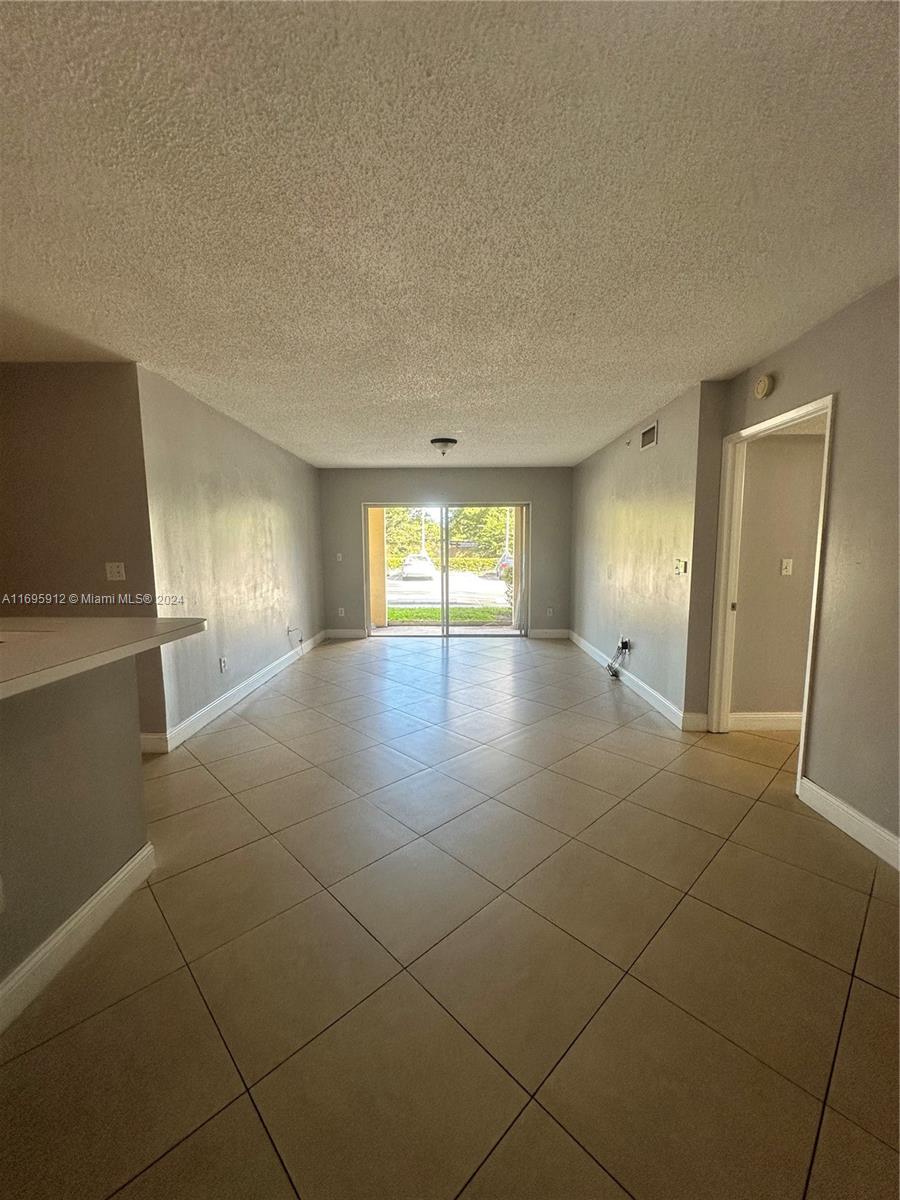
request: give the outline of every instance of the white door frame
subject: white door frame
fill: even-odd
[[[728,732],[730,725],[737,595],[747,445],[752,441],[820,414],[825,415],[825,441],[813,579],[810,626],[807,649],[797,778],[802,778],[806,743],[807,717],[812,680],[812,668],[818,612],[819,587],[829,472],[834,395],[830,394],[815,401],[724,437],[722,465],[708,711],[708,729],[714,732]]]

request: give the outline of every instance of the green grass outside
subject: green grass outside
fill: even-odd
[[[508,607],[492,606],[450,606],[450,620],[452,624],[473,625],[484,625],[491,624],[506,625],[511,624],[511,611]],[[405,607],[389,606],[387,612],[388,625],[407,624],[411,625],[426,624],[440,625],[441,620],[441,611],[439,606],[427,607]]]

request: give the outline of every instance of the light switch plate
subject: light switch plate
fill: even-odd
[[[106,577],[107,581],[125,581],[126,577],[125,566],[124,562],[105,562]]]
[[[676,576],[682,576],[687,574],[688,570],[688,563],[687,559],[675,558],[675,570],[674,572]]]
[[[792,576],[793,564],[792,558],[781,558],[781,570],[780,572],[782,576]]]

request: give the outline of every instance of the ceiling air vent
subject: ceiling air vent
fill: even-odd
[[[641,430],[640,437],[640,449],[642,450],[656,445],[658,438],[658,422],[654,422],[653,424]]]

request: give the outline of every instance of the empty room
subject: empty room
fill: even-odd
[[[898,3],[244,0],[9,2],[0,10],[0,1195],[29,1200],[896,1200],[898,1193],[898,834],[898,442]]]

